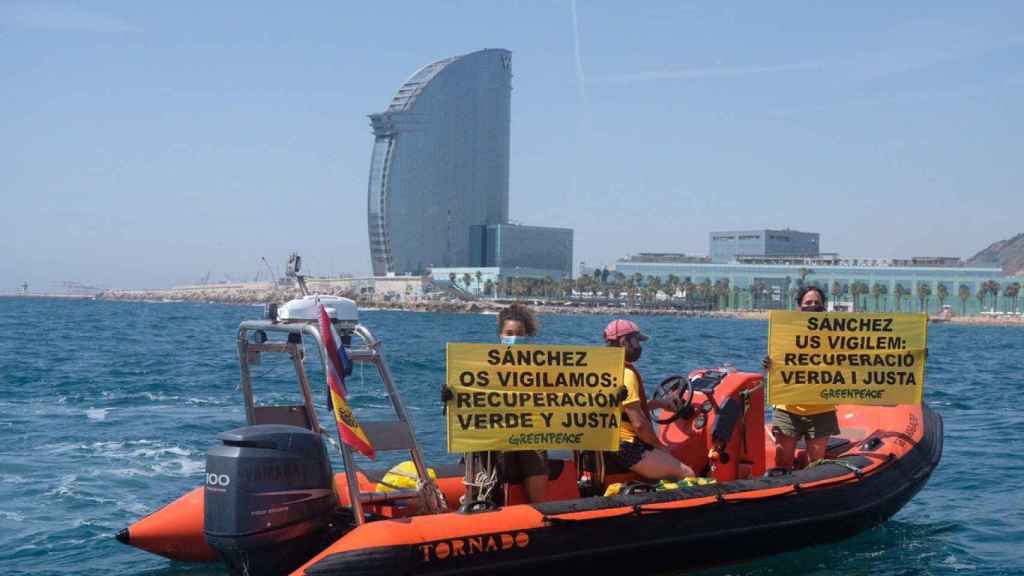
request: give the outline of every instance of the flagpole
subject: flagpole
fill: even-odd
[[[358,475],[351,448],[343,440],[336,443],[341,454],[346,473],[346,481],[348,489],[350,503],[357,525],[361,525],[366,522],[363,511],[358,482]],[[323,337],[318,329],[315,330],[317,343],[319,347],[321,364],[326,376],[332,368],[329,364],[327,352]],[[328,384],[327,388],[328,398],[330,398],[330,388]]]

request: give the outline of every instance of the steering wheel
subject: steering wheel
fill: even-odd
[[[690,413],[689,409],[692,404],[694,394],[694,390],[687,376],[678,374],[667,377],[656,388],[652,399],[675,396],[679,404],[675,412],[669,417],[662,419],[654,419],[659,424],[668,424],[678,419],[684,415]]]

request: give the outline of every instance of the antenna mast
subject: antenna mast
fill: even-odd
[[[286,275],[287,277],[294,278],[303,296],[308,296],[309,294],[307,287],[304,280],[304,276],[300,275],[299,271],[301,267],[301,258],[298,253],[293,252],[289,257]]]

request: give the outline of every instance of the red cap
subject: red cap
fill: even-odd
[[[622,319],[617,319],[610,322],[606,327],[603,332],[605,340],[609,342],[618,341],[619,338],[632,334],[638,334],[640,341],[648,340],[648,336],[641,333],[637,324],[631,321]]]

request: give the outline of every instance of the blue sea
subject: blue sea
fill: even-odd
[[[217,566],[170,562],[116,542],[112,535],[135,520],[202,483],[205,453],[219,432],[244,425],[235,342],[238,322],[261,315],[256,306],[0,298],[0,574],[151,575],[225,575]],[[924,489],[888,523],[843,542],[702,572],[701,576],[786,576],[791,574],[964,575],[1024,574],[1024,330],[1015,327],[930,325],[925,401],[945,418],[945,449],[942,462]],[[446,452],[438,392],[444,373],[444,346],[449,341],[493,341],[496,317],[364,310],[361,319],[380,339],[430,462],[454,461]],[[767,322],[663,317],[633,317],[652,337],[639,364],[649,384],[667,375],[727,363],[755,372],[766,349]],[[541,343],[600,343],[599,332],[610,316],[541,316]],[[388,413],[388,401],[374,373],[357,368],[347,383],[356,414],[379,418]],[[257,399],[262,402],[296,400],[288,364],[265,359],[255,373]],[[312,375],[322,409],[323,377],[315,371]]]

